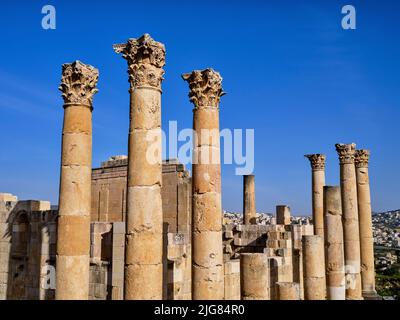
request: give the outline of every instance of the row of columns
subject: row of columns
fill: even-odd
[[[163,79],[165,59],[165,47],[146,34],[138,39],[130,39],[124,44],[114,45],[114,50],[127,60],[130,88],[130,119],[128,141],[128,189],[127,198],[125,270],[125,299],[162,299],[163,283],[163,221],[161,197],[162,174],[161,159],[161,84]],[[340,162],[340,189],[325,187],[325,155],[307,155],[312,167],[313,213],[315,236],[303,237],[305,299],[321,299],[325,288],[325,263],[327,270],[328,297],[340,298],[343,293],[343,273],[344,267],[347,281],[346,299],[361,299],[363,294],[374,294],[374,274],[373,245],[368,167],[369,152],[365,150],[355,150],[355,144],[336,144]],[[92,99],[97,90],[98,70],[78,61],[63,65],[61,89],[64,101],[64,119],[62,145],[57,250],[57,299],[87,299],[89,283],[90,212],[92,132]],[[224,299],[224,275],[223,271],[220,160],[219,134],[219,101],[223,93],[220,74],[211,69],[204,69],[181,75],[189,84],[189,98],[194,105],[193,116],[193,127],[195,131],[193,150],[193,212],[192,235],[193,257],[193,299]],[[256,218],[254,176],[244,176],[244,224],[254,224]],[[245,271],[246,277],[251,282],[251,272]],[[214,134],[203,135],[203,130],[208,130]],[[282,285],[283,293],[289,285]],[[285,213],[279,214],[284,221]],[[327,249],[324,255],[324,242]],[[340,216],[343,223],[341,231]]]
[[[130,89],[130,116],[128,142],[128,161],[126,230],[124,299],[163,299],[163,220],[161,194],[162,179],[161,102],[161,84],[163,79],[165,60],[165,47],[146,34],[137,39],[129,39],[127,43],[114,45],[114,51],[127,60]],[[65,105],[62,147],[57,248],[57,299],[88,299],[90,230],[92,132],[92,96],[97,90],[98,71],[91,66],[77,62],[63,65],[61,89]],[[211,68],[181,75],[190,85],[189,99],[194,104],[193,115],[193,127],[196,133],[193,148],[193,202],[192,243],[193,252],[192,277],[193,299],[224,299],[224,278],[223,263],[219,125],[219,99],[223,95],[221,75]],[[209,130],[208,135],[203,135],[203,130]]]
[[[355,144],[336,144],[336,150],[339,156],[340,168],[340,187],[325,186],[325,154],[305,155],[310,160],[312,171],[312,205],[313,209],[314,233],[323,237],[325,245],[325,256],[327,291],[327,299],[343,299],[356,300],[376,296],[374,262],[371,207],[368,170],[369,150],[356,150]]]

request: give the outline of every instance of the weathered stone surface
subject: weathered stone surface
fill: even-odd
[[[241,292],[242,300],[270,300],[270,273],[268,255],[261,253],[244,253],[240,255],[240,266]]]
[[[182,75],[183,79],[187,81],[190,89],[189,96],[195,107],[193,111],[193,122],[195,133],[192,168],[193,172],[192,182],[193,186],[193,222],[192,226],[193,266],[193,279],[192,296],[194,300],[205,299],[219,300],[224,298],[224,277],[222,231],[222,221],[221,198],[219,128],[218,110],[220,98],[223,94],[220,74],[211,69],[207,69]],[[203,130],[211,130],[209,137],[201,135]]]
[[[91,184],[91,164],[92,146],[91,117],[93,96],[97,91],[98,70],[88,65],[76,61],[70,64],[64,64],[62,70],[62,78],[60,87],[64,101],[64,120],[62,146],[60,186],[59,207],[56,272],[56,279],[57,285],[56,296],[57,300],[74,299],[88,299],[89,281],[90,228]]]
[[[300,300],[300,292],[299,283],[283,282],[278,282],[277,284],[278,298],[280,300]]]
[[[343,236],[342,215],[342,211],[340,187],[330,186],[324,186],[324,219],[325,229],[324,233],[325,243],[325,259],[327,283],[327,298],[330,300],[345,300],[345,278],[344,259]]]
[[[279,205],[277,206],[276,207],[276,221],[278,225],[290,225],[291,221],[291,218],[290,207],[285,205]]]
[[[313,216],[314,234],[323,236],[324,232],[323,217],[323,187],[325,184],[325,162],[326,156],[322,154],[314,154],[310,155],[305,155],[310,161],[312,172],[312,200]]]
[[[305,300],[326,300],[326,285],[324,253],[324,242],[323,237],[316,235],[311,236],[303,236],[303,261],[304,283],[304,296]]]
[[[361,260],[361,268],[362,290],[363,296],[368,297],[376,296],[377,294],[375,288],[375,276],[374,257],[372,223],[371,197],[370,192],[368,164],[370,154],[369,150],[356,150],[355,158],[356,174],[357,185],[358,205],[360,236]]]
[[[243,177],[243,220],[244,224],[248,225],[249,224],[256,224],[256,216],[255,193],[255,179],[254,175],[246,175],[244,176]]]
[[[338,154],[340,163],[340,181],[342,204],[344,241],[345,271],[347,280],[352,279],[358,283],[354,283],[353,288],[347,286],[346,291],[346,299],[357,300],[362,298],[360,270],[361,259],[360,246],[360,239],[358,215],[357,192],[356,174],[354,162],[355,152],[355,144],[336,144],[336,150]]]
[[[163,79],[165,59],[165,49],[164,45],[153,40],[147,33],[137,39],[128,39],[127,43],[113,46],[116,53],[121,53],[123,58],[127,60],[130,88],[130,117],[128,149],[128,169],[127,184],[128,188],[126,220],[127,222],[125,274],[125,299],[161,299],[163,291],[163,268],[162,261],[163,235],[162,231],[163,219],[161,197],[162,165],[161,116],[161,84]]]

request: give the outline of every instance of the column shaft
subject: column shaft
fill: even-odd
[[[340,182],[342,203],[344,244],[345,267],[346,281],[346,299],[353,300],[362,299],[361,285],[360,264],[361,257],[360,254],[360,244],[359,223],[358,214],[356,177],[354,161],[355,149],[355,144],[337,144],[336,149],[338,153],[340,162]]]
[[[323,188],[325,184],[325,162],[326,156],[322,154],[313,154],[304,156],[310,160],[312,171],[312,209],[314,229],[314,234],[324,236],[323,213]]]
[[[195,300],[222,300],[224,296],[224,280],[222,234],[222,219],[221,196],[219,118],[219,100],[223,93],[221,85],[222,79],[218,73],[211,69],[207,69],[182,75],[183,79],[188,81],[190,89],[189,97],[195,106],[193,113],[193,127],[195,132],[192,169],[193,173],[192,182],[193,191],[192,214],[192,297]]]
[[[259,253],[245,253],[240,255],[240,280],[241,294],[242,300],[270,300],[270,277],[269,260],[267,254]]]
[[[362,293],[365,298],[374,297],[377,295],[375,288],[374,247],[373,249],[374,242],[372,228],[372,215],[370,190],[368,164],[369,158],[369,150],[357,150],[355,156],[356,172],[359,216],[360,236],[361,260]]]
[[[300,292],[299,283],[287,282],[279,282],[277,283],[278,293],[278,299],[281,300],[300,300]]]
[[[127,44],[114,45],[114,50],[119,53],[127,60],[130,85],[130,122],[128,148],[128,161],[126,229],[125,264],[125,280],[124,295],[126,300],[137,300],[162,299],[163,295],[163,219],[161,193],[162,177],[161,104],[161,84],[164,72],[162,68],[165,63],[165,50],[164,45],[154,40],[146,33],[141,38],[128,40]]]
[[[311,236],[302,236],[303,253],[304,287],[304,296],[305,300],[326,300],[326,281],[325,272],[324,249],[324,242],[322,237],[317,235]]]
[[[276,224],[281,225],[290,225],[291,223],[291,214],[290,207],[285,205],[279,205],[277,206],[276,207]]]
[[[91,179],[92,137],[92,96],[97,91],[95,87],[98,79],[98,71],[94,68],[77,61],[71,64],[63,64],[62,82],[60,88],[63,93],[64,103],[64,118],[62,138],[62,148],[59,205],[57,234],[56,279],[56,300],[87,300],[89,291],[89,264],[90,240]]]
[[[324,217],[325,229],[324,233],[325,241],[325,259],[327,283],[327,298],[330,300],[345,300],[345,280],[344,259],[343,236],[342,213],[340,187],[332,186],[324,186]]]
[[[243,224],[256,224],[256,217],[255,194],[255,179],[254,175],[247,175],[243,176]]]

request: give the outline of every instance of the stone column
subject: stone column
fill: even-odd
[[[279,282],[277,283],[278,293],[278,299],[281,300],[300,300],[300,292],[299,283],[289,282]]]
[[[58,217],[56,268],[56,300],[87,300],[89,291],[90,222],[91,198],[92,140],[92,102],[93,96],[97,91],[96,86],[98,78],[98,70],[91,66],[76,61],[70,64],[63,64],[62,69],[62,76],[60,88],[64,102],[64,120],[63,124],[60,187]]]
[[[305,155],[309,160],[311,165],[312,171],[312,210],[314,230],[314,234],[324,236],[323,213],[323,187],[325,184],[325,162],[326,156],[322,154],[312,154],[310,155]]]
[[[242,300],[270,300],[270,285],[269,280],[270,274],[269,263],[269,259],[267,254],[259,253],[244,253],[240,255],[240,280],[241,294]]]
[[[116,53],[121,53],[128,63],[128,69],[130,88],[130,120],[128,150],[128,161],[126,231],[125,264],[125,282],[124,297],[128,300],[136,300],[163,299],[163,219],[161,195],[162,174],[161,109],[161,83],[163,79],[165,59],[165,48],[163,44],[155,41],[147,34],[137,39],[129,39],[126,43],[112,46]]]
[[[374,247],[373,249],[374,242],[372,228],[372,216],[368,165],[370,152],[367,150],[357,150],[355,155],[356,177],[357,183],[358,205],[359,218],[360,236],[361,260],[362,295],[366,298],[373,298],[377,296],[375,288]]]
[[[342,211],[340,187],[336,186],[325,186],[323,195],[324,201],[324,220],[325,259],[327,283],[327,298],[330,300],[345,300],[345,279],[344,260],[343,237]]]
[[[324,249],[324,241],[322,236],[316,235],[302,237],[303,255],[304,284],[304,296],[305,300],[326,300],[326,281],[325,272]]]
[[[256,224],[256,216],[255,195],[255,179],[254,175],[244,175],[243,178],[243,224]]]
[[[276,224],[281,225],[290,225],[291,223],[291,216],[290,207],[285,205],[279,205],[277,206],[276,207]]]
[[[353,300],[362,299],[360,267],[360,241],[357,196],[357,189],[355,167],[354,163],[355,149],[356,146],[353,142],[352,144],[336,144],[336,149],[339,156],[340,166],[340,180],[342,204],[344,243],[345,269],[346,279],[346,299]]]
[[[202,300],[207,299],[218,300],[224,298],[224,280],[222,234],[222,218],[221,197],[220,164],[219,109],[219,100],[223,93],[220,74],[211,68],[182,75],[183,79],[187,81],[190,89],[189,98],[194,105],[193,114],[194,139],[193,144],[192,186],[193,190],[192,221],[192,291],[194,300]]]

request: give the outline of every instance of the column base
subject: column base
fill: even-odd
[[[376,291],[375,290],[373,291],[363,291],[362,293],[364,300],[382,300],[382,297],[378,295]]]

